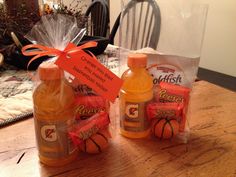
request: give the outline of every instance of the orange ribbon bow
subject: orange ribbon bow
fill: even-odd
[[[68,56],[72,53],[80,52],[81,50],[92,47],[96,47],[97,46],[97,42],[91,41],[79,46],[77,46],[72,43],[69,43],[67,47],[62,51],[57,49],[45,46],[37,44],[33,44],[27,45],[22,48],[22,51],[23,55],[28,56],[35,56],[28,62],[27,69],[31,63],[35,60],[41,57],[46,56],[57,56],[59,57],[61,55],[66,54],[66,56]],[[90,52],[89,53],[93,56],[91,57],[96,57]],[[33,50],[28,50],[30,49],[35,49]]]

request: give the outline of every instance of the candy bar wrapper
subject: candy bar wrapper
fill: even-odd
[[[102,97],[97,95],[89,96],[82,96],[78,95],[77,94],[75,103],[76,107],[76,119],[79,120],[84,120],[92,116],[97,113],[101,112],[101,111],[109,113],[109,102],[105,99]]]
[[[106,130],[109,132],[108,128],[110,123],[110,121],[108,113],[104,112],[100,112],[93,115],[93,116],[85,120],[80,120],[77,125],[74,126],[73,130],[69,132],[69,134],[72,140],[75,145],[79,145],[83,143],[85,139],[86,140],[88,139],[92,136],[102,130]],[[111,139],[111,134],[110,137]]]
[[[167,103],[152,102],[147,105],[147,109],[146,109],[149,122],[155,119],[168,118],[173,118],[177,120],[179,122],[181,122],[182,118],[181,119],[183,108],[183,104],[181,103],[173,103],[165,102]]]
[[[189,101],[189,97],[190,89],[186,87],[172,84],[171,83],[161,82],[155,91],[154,95],[155,99],[156,102],[161,103],[166,103],[170,102],[171,103],[177,103],[182,104],[181,118],[180,125],[180,132],[182,132],[186,129],[185,128],[187,117],[187,113]]]
[[[108,100],[97,94],[96,93],[93,89],[82,83],[77,79],[75,78],[72,83],[72,85],[75,91],[76,97],[75,105],[76,109],[76,119],[79,120],[83,120],[87,119],[97,113],[102,111],[105,112],[109,113],[110,108],[110,104]]]
[[[154,95],[154,97],[157,102],[161,102],[165,103],[166,102],[183,103],[186,105],[187,105],[189,101],[189,97],[190,89],[186,87],[172,84],[170,83],[162,82],[158,85],[160,86],[155,90]]]

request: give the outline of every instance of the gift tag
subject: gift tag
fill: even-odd
[[[104,66],[94,57],[93,57],[82,50],[76,50],[75,46],[71,42],[64,51],[58,58],[55,63],[56,64],[61,68],[63,69],[74,76],[82,82],[90,87],[96,92],[100,95],[109,100],[113,102],[117,96],[122,85],[123,81],[108,69]]]

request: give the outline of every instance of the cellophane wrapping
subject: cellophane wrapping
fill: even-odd
[[[182,114],[186,115],[186,118],[184,118],[185,126],[178,130],[177,139],[187,143],[190,133],[190,127],[189,125],[191,114],[188,108],[191,101],[190,97],[193,84],[197,78],[197,74],[201,53],[201,49],[203,41],[208,5],[185,0],[176,1],[172,0],[163,0],[153,1],[157,7],[152,15],[151,10],[150,2],[146,1],[140,7],[141,1],[132,0],[127,2],[122,1],[123,9],[121,13],[120,26],[118,34],[120,38],[118,42],[120,49],[119,55],[120,67],[119,75],[121,76],[128,69],[127,64],[127,57],[129,53],[145,53],[148,57],[147,71],[153,76],[154,92],[153,102],[159,103],[172,102],[176,102],[167,99],[163,100],[158,99],[157,97],[166,90],[166,85],[160,87],[160,83],[165,82],[170,83],[170,84],[179,86],[177,89],[183,90],[184,89],[189,90],[189,94],[184,97],[181,93],[169,91],[165,92],[171,96],[175,95],[183,98],[181,102],[185,105]],[[138,26],[140,22],[145,21],[145,17],[147,22],[153,20],[158,26],[155,35],[151,34],[150,33],[148,24],[144,23],[145,28]],[[141,41],[146,38],[148,38],[146,45],[140,46]],[[169,116],[167,114],[161,117],[157,119],[165,119]],[[157,14],[158,18],[152,18],[153,14]],[[163,108],[158,105],[155,111]],[[165,134],[165,127],[160,126],[164,130],[161,132]],[[166,137],[158,136],[159,139],[163,139]],[[143,16],[138,15],[142,10]],[[172,124],[167,121],[167,126]],[[167,86],[172,90],[172,87]]]
[[[92,117],[93,115],[97,114],[99,115],[95,118],[99,120],[102,119],[97,117],[105,114],[98,114],[101,112],[107,114],[106,121],[109,121],[109,101],[97,94],[90,88],[86,84],[82,83],[76,78],[54,64],[58,56],[48,56],[49,59],[40,64],[35,76],[33,76],[34,86],[33,98],[35,123],[37,142],[39,148],[39,152],[42,156],[46,156],[54,158],[58,157],[59,158],[71,153],[76,149],[77,144],[73,144],[69,135],[69,132],[76,132],[76,127],[86,120]],[[79,33],[86,29],[78,28],[77,21],[75,18],[67,15],[57,14],[42,16],[41,20],[40,20],[25,37],[34,44],[36,44],[56,49],[63,51],[71,41],[77,46],[83,35],[78,39]],[[49,146],[56,149],[60,148],[64,151],[57,154],[56,152],[51,153],[41,150],[43,146]],[[96,123],[93,125],[99,127],[98,132],[102,128],[108,129],[110,125],[103,126],[99,126],[99,121],[92,121]]]

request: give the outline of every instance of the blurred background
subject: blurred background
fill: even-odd
[[[230,76],[235,80],[236,74],[236,25],[235,21],[236,17],[236,1],[234,0],[215,1],[211,0],[191,0],[194,2],[199,3],[204,3],[209,5],[207,18],[205,32],[201,54],[200,64],[200,68],[201,68]],[[113,26],[115,21],[121,10],[122,5],[128,2],[128,0],[106,0],[109,6],[110,18],[110,23],[108,27],[110,31]],[[61,3],[65,4],[69,6],[78,4],[78,1],[82,7],[83,5],[82,11],[85,11],[86,7],[93,1],[91,0],[39,0],[38,3],[40,4],[38,8],[41,8],[41,5],[46,3],[50,6],[55,5]],[[114,43],[116,45],[118,45],[117,34]],[[14,3],[18,3],[23,0],[15,0]],[[5,0],[8,3],[12,0]],[[174,0],[177,1],[185,1],[183,0]],[[2,0],[0,0],[0,2],[5,2]]]
[[[236,21],[235,23],[236,15],[236,1],[234,0],[215,1],[209,0],[196,0],[192,2],[196,2],[205,3],[209,5],[205,31],[200,62],[200,67],[221,73],[235,77],[236,77]],[[120,11],[121,5],[121,1],[110,0],[110,5],[110,21],[110,26],[113,26],[114,22]]]

